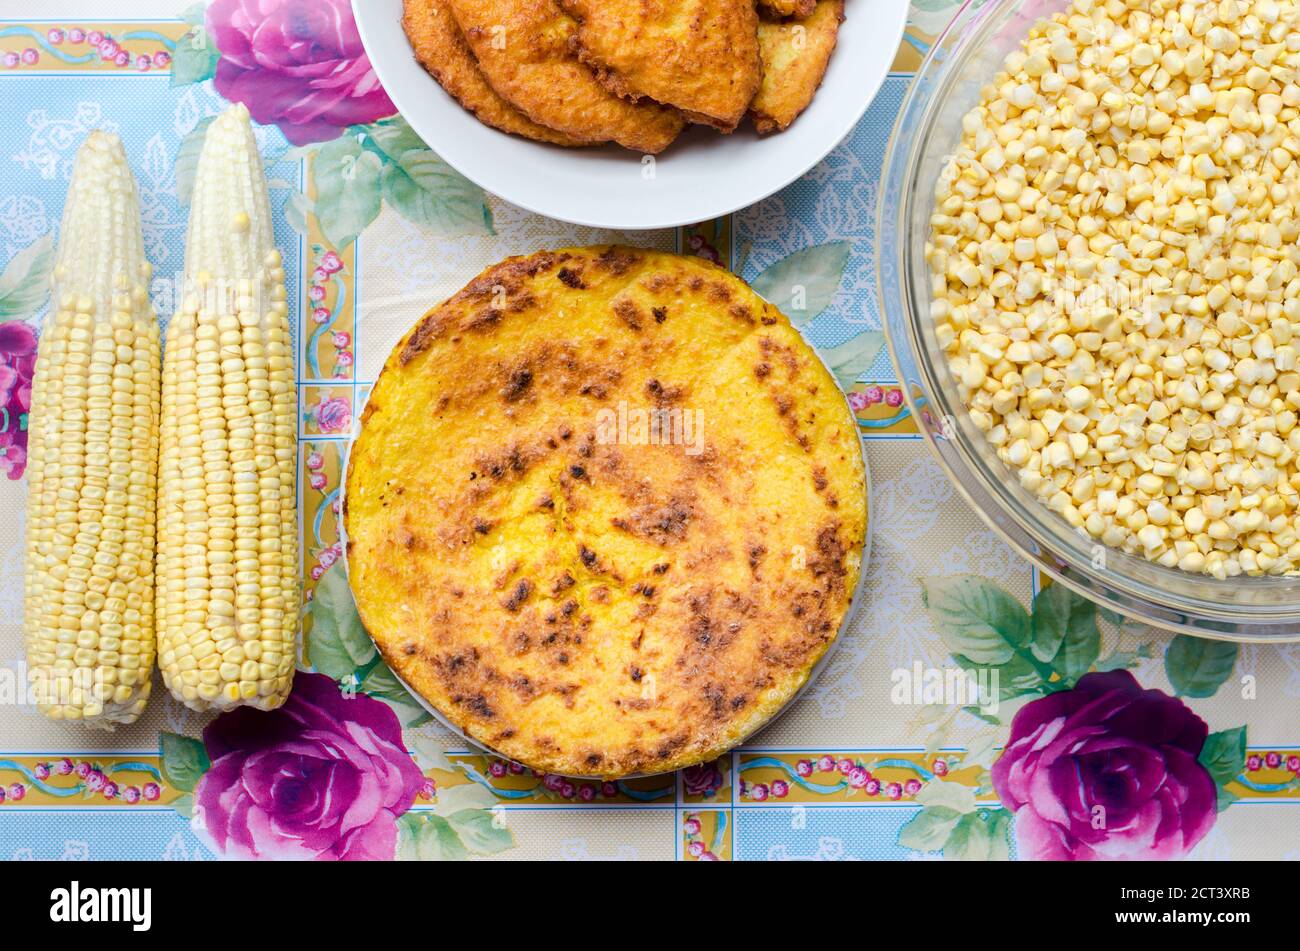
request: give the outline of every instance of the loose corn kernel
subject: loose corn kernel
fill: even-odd
[[[938,180],[928,251],[937,334],[973,420],[1025,487],[1087,535],[1162,564],[1224,578],[1257,573],[1300,573],[1300,371],[1295,340],[1300,324],[1300,129],[1300,1],[1189,0],[1131,4],[1075,0],[1067,10],[1036,24],[962,122],[962,140]]]

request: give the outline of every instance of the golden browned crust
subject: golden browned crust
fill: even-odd
[[[711,125],[727,133],[735,129],[760,86],[761,66],[757,38],[758,20],[754,0],[559,0],[560,6],[579,21],[576,47],[581,58],[598,70],[598,75],[618,95],[634,99],[645,97],[680,108],[692,121]]]
[[[479,120],[499,130],[538,141],[570,147],[592,144],[592,140],[586,140],[559,132],[534,122],[495,93],[484,78],[450,11],[445,0],[404,0],[402,25],[419,63],[446,91]]]
[[[817,0],[759,0],[765,12],[777,17],[806,17],[812,13],[817,4]]]
[[[488,83],[496,93],[536,123],[586,141],[612,141],[631,149],[653,154],[664,150],[680,133],[685,123],[681,113],[655,102],[627,102],[606,89],[589,68],[577,60],[570,47],[578,25],[551,0],[447,0],[453,14]]]
[[[866,528],[865,475],[856,426],[834,381],[786,318],[728,271],[698,259],[621,246],[548,251],[501,262],[426,315],[394,349],[370,396],[349,461],[344,509],[350,577],[363,621],[393,670],[471,738],[534,768],[572,775],[611,776],[671,770],[712,758],[744,739],[792,698],[838,633],[857,583]],[[671,439],[654,444],[642,426],[651,411],[664,411]],[[686,430],[687,411],[700,414],[702,429]]]
[[[819,0],[814,11],[805,20],[762,20],[758,33],[763,62],[763,83],[750,108],[756,128],[761,135],[785,130],[811,102],[822,81],[837,41],[839,27],[844,19],[844,0]]]

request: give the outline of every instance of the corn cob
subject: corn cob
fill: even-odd
[[[147,294],[151,270],[144,256],[137,191],[119,138],[94,131],[77,154],[66,203],[54,276],[54,308],[44,327],[34,373],[29,451],[28,550],[26,569],[24,634],[29,670],[39,710],[54,719],[79,720],[106,728],[135,721],[147,703],[154,660],[154,546],[159,406],[159,326]]]
[[[187,242],[182,308],[168,326],[163,370],[158,563],[160,593],[158,605],[159,659],[166,684],[176,698],[195,710],[222,710],[241,705],[273,710],[287,699],[295,666],[298,613],[296,518],[296,396],[283,267],[273,241],[267,186],[245,107],[237,104],[210,125],[197,167]]]

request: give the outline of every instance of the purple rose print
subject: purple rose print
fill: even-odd
[[[243,707],[222,715],[204,730],[203,740],[212,764],[194,789],[194,820],[219,853],[235,858],[334,859],[393,859],[398,835],[396,819],[408,810],[425,783],[423,775],[404,748],[399,721],[388,705],[361,694],[346,698],[329,677],[299,671],[287,703],[271,713]]]
[[[711,796],[723,785],[723,777],[721,772],[714,763],[705,763],[683,769],[682,774],[683,786],[686,793],[693,796]]]
[[[215,88],[225,99],[245,103],[256,122],[278,125],[290,143],[301,145],[334,139],[348,126],[366,124],[394,114],[396,109],[382,87],[362,46],[348,0],[214,0],[207,12],[207,28],[221,55],[215,74]]]
[[[0,470],[11,479],[20,479],[25,471],[27,460],[28,433],[27,416],[30,409],[32,382],[36,356],[37,336],[31,325],[21,321],[14,320],[0,323],[0,407],[3,411],[0,415]]]
[[[1207,725],[1180,700],[1157,690],[1144,690],[1127,670],[1085,674],[1074,688],[1030,702],[1016,714],[1005,750],[992,769],[993,786],[1004,805],[1017,814],[1016,832],[1021,854],[1033,859],[1172,859],[1184,856],[1210,831],[1216,815],[1216,783],[1198,759],[1207,738]]]

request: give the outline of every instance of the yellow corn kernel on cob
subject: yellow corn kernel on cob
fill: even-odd
[[[241,705],[273,710],[288,697],[295,665],[299,602],[297,575],[295,378],[282,261],[274,245],[267,185],[245,106],[236,105],[209,126],[197,168],[187,242],[182,306],[168,325],[163,371],[158,544],[159,595],[157,609],[160,667],[171,694],[195,710],[222,710]]]
[[[29,445],[29,490],[24,631],[28,667],[39,710],[55,719],[78,720],[106,728],[136,720],[148,699],[155,652],[154,615],[154,553],[161,334],[148,294],[150,268],[144,256],[138,197],[122,144],[116,136],[94,131],[77,154],[67,197],[54,276],[53,309],[42,332],[34,374]]]

